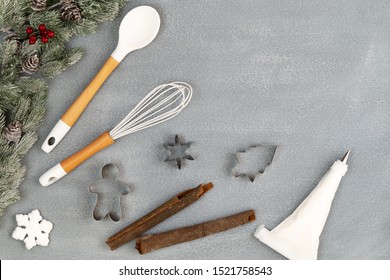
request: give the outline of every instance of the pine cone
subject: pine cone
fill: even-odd
[[[60,7],[60,12],[61,16],[64,20],[71,21],[80,22],[82,18],[81,11],[81,10],[78,4],[72,0],[61,0],[60,2],[62,5],[61,9]]]
[[[29,74],[33,74],[39,70],[39,64],[40,60],[38,55],[36,54],[34,54],[23,61],[22,66],[23,71]]]
[[[16,120],[14,120],[5,127],[3,133],[5,138],[11,143],[11,142],[18,143],[21,137],[22,133],[22,126],[20,122]]]
[[[5,36],[3,40],[5,41],[9,41],[16,40],[14,41],[20,40],[21,40],[21,39],[16,32],[12,32],[10,33],[6,36]]]
[[[31,5],[33,10],[36,11],[40,11],[46,9],[47,5],[47,0],[32,0],[31,3],[32,1]]]
[[[12,42],[16,44],[17,48],[18,49],[16,49],[18,53],[21,51],[22,45],[22,41],[23,39],[19,37],[20,36],[16,34],[18,33],[13,32],[11,33],[10,33],[2,39],[6,42]]]

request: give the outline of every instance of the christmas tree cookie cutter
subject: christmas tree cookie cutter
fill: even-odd
[[[89,192],[97,194],[97,202],[93,214],[94,220],[101,220],[107,216],[108,216],[114,221],[119,221],[122,216],[122,206],[121,199],[122,195],[126,195],[129,193],[130,189],[129,185],[123,182],[118,180],[119,168],[115,165],[110,163],[105,165],[102,169],[102,179],[95,182],[89,186]]]
[[[263,174],[268,166],[272,163],[275,154],[278,146],[270,144],[259,144],[248,147],[245,151],[237,152],[236,155],[236,159],[237,163],[232,170],[233,175],[236,177],[247,177],[252,183],[259,176]]]

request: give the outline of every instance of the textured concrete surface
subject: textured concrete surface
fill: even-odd
[[[284,259],[280,255],[255,239],[252,234],[257,226],[264,223],[270,230],[291,213],[308,194],[334,161],[351,148],[350,168],[338,191],[321,239],[319,259],[390,259],[390,150],[389,145],[390,125],[390,32],[389,1],[337,0],[320,1],[280,0],[203,0],[193,1],[174,0],[170,1],[131,1],[115,22],[101,25],[96,34],[74,39],[71,45],[84,48],[86,53],[82,61],[50,82],[50,91],[44,123],[39,131],[40,139],[24,160],[29,170],[21,188],[22,199],[8,208],[0,221],[0,259]],[[134,248],[134,241],[112,252],[105,243],[106,238],[183,190],[211,180],[216,187],[199,201],[149,231],[153,233],[214,219],[252,208],[256,211],[257,221],[242,227],[195,241],[163,249],[141,256]],[[174,120],[118,140],[116,144],[97,155],[62,180],[46,188],[39,186],[38,178],[49,168],[88,143],[103,131],[112,128],[146,93],[159,84],[175,80],[189,82],[194,87],[194,96],[188,108]],[[39,148],[43,140],[62,114],[89,82],[115,48],[120,20],[130,9],[142,4],[151,4],[161,13],[162,30],[151,46],[129,55],[101,89],[80,120],[63,141],[52,153],[46,154]],[[95,221],[92,215],[96,199],[88,190],[89,184],[99,179],[101,167],[110,162],[118,164],[121,174],[121,180],[133,186],[133,191],[124,198],[124,218],[117,223],[108,219]],[[253,184],[247,179],[233,177],[234,153],[261,142],[281,145],[272,164]],[[17,213],[27,213],[38,208],[44,217],[54,223],[50,246],[26,250],[23,243],[11,238]],[[173,164],[163,162],[165,156],[162,144],[172,140],[176,133],[193,143],[189,152],[196,160],[186,161],[181,171]]]

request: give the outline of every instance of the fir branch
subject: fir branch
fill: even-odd
[[[0,83],[0,109],[4,111],[10,110],[15,106],[18,101],[18,100],[23,92],[22,91],[19,87],[12,83],[6,83],[2,82],[4,83]]]
[[[56,61],[51,61],[43,65],[42,66],[40,71],[43,76],[49,78],[53,77],[59,74],[63,71],[65,70],[65,66],[62,61],[60,61],[54,60]]]
[[[79,0],[78,2],[80,6],[83,11],[83,16],[88,19],[92,19],[98,22],[101,22],[113,20],[119,11],[126,1],[120,0],[121,1],[98,0]]]
[[[36,141],[37,140],[37,136],[35,132],[29,132],[23,135],[23,136],[20,140],[15,146],[14,151],[15,153],[21,156],[26,154],[28,151]]]
[[[10,42],[4,42],[1,47],[2,51],[1,52],[2,57],[1,58],[0,72],[0,76],[4,81],[9,80],[14,80],[18,74],[18,70],[20,63],[17,58],[16,52],[18,47],[17,43],[13,41],[8,41]]]
[[[64,57],[63,60],[64,64],[68,65],[72,65],[79,61],[81,58],[84,52],[82,49],[78,48],[73,48],[73,49],[65,51],[63,57]]]
[[[16,30],[20,28],[24,23],[26,19],[25,12],[27,8],[26,4],[26,0],[2,0],[0,3],[0,22],[1,32],[11,32],[12,30]]]
[[[31,100],[28,98],[24,96],[21,96],[17,105],[15,109],[12,113],[11,117],[13,118],[11,119],[17,120],[22,122],[22,125],[28,114],[31,104]]]
[[[64,22],[64,24],[69,31],[73,34],[78,35],[83,35],[95,32],[95,31],[97,27],[97,22],[87,19],[83,19],[83,21],[78,24],[74,22]]]
[[[59,45],[47,46],[49,45],[44,45],[42,48],[42,52],[40,56],[41,63],[44,64],[54,60],[58,60],[60,59],[65,48],[63,45],[61,45],[57,44]]]
[[[29,77],[22,77],[16,81],[14,87],[18,87],[20,90],[25,92],[33,97],[40,91],[45,90],[47,91],[47,86],[46,82],[42,79],[38,79]]]
[[[5,208],[9,205],[16,202],[20,199],[20,194],[18,188],[26,172],[26,168],[22,166],[18,157],[11,157],[6,158],[5,166],[0,166],[0,178],[2,178],[0,181],[0,216],[2,215]],[[16,170],[13,173],[7,172],[9,170]],[[0,158],[0,161],[2,161],[2,158]]]

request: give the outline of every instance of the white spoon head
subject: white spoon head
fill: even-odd
[[[120,25],[119,32],[119,37],[118,44],[116,49],[112,55],[117,61],[121,61],[128,53],[134,50],[140,49],[146,46],[153,41],[157,34],[159,30],[160,26],[160,17],[157,11],[153,8],[149,6],[140,6],[129,11],[123,19]]]

